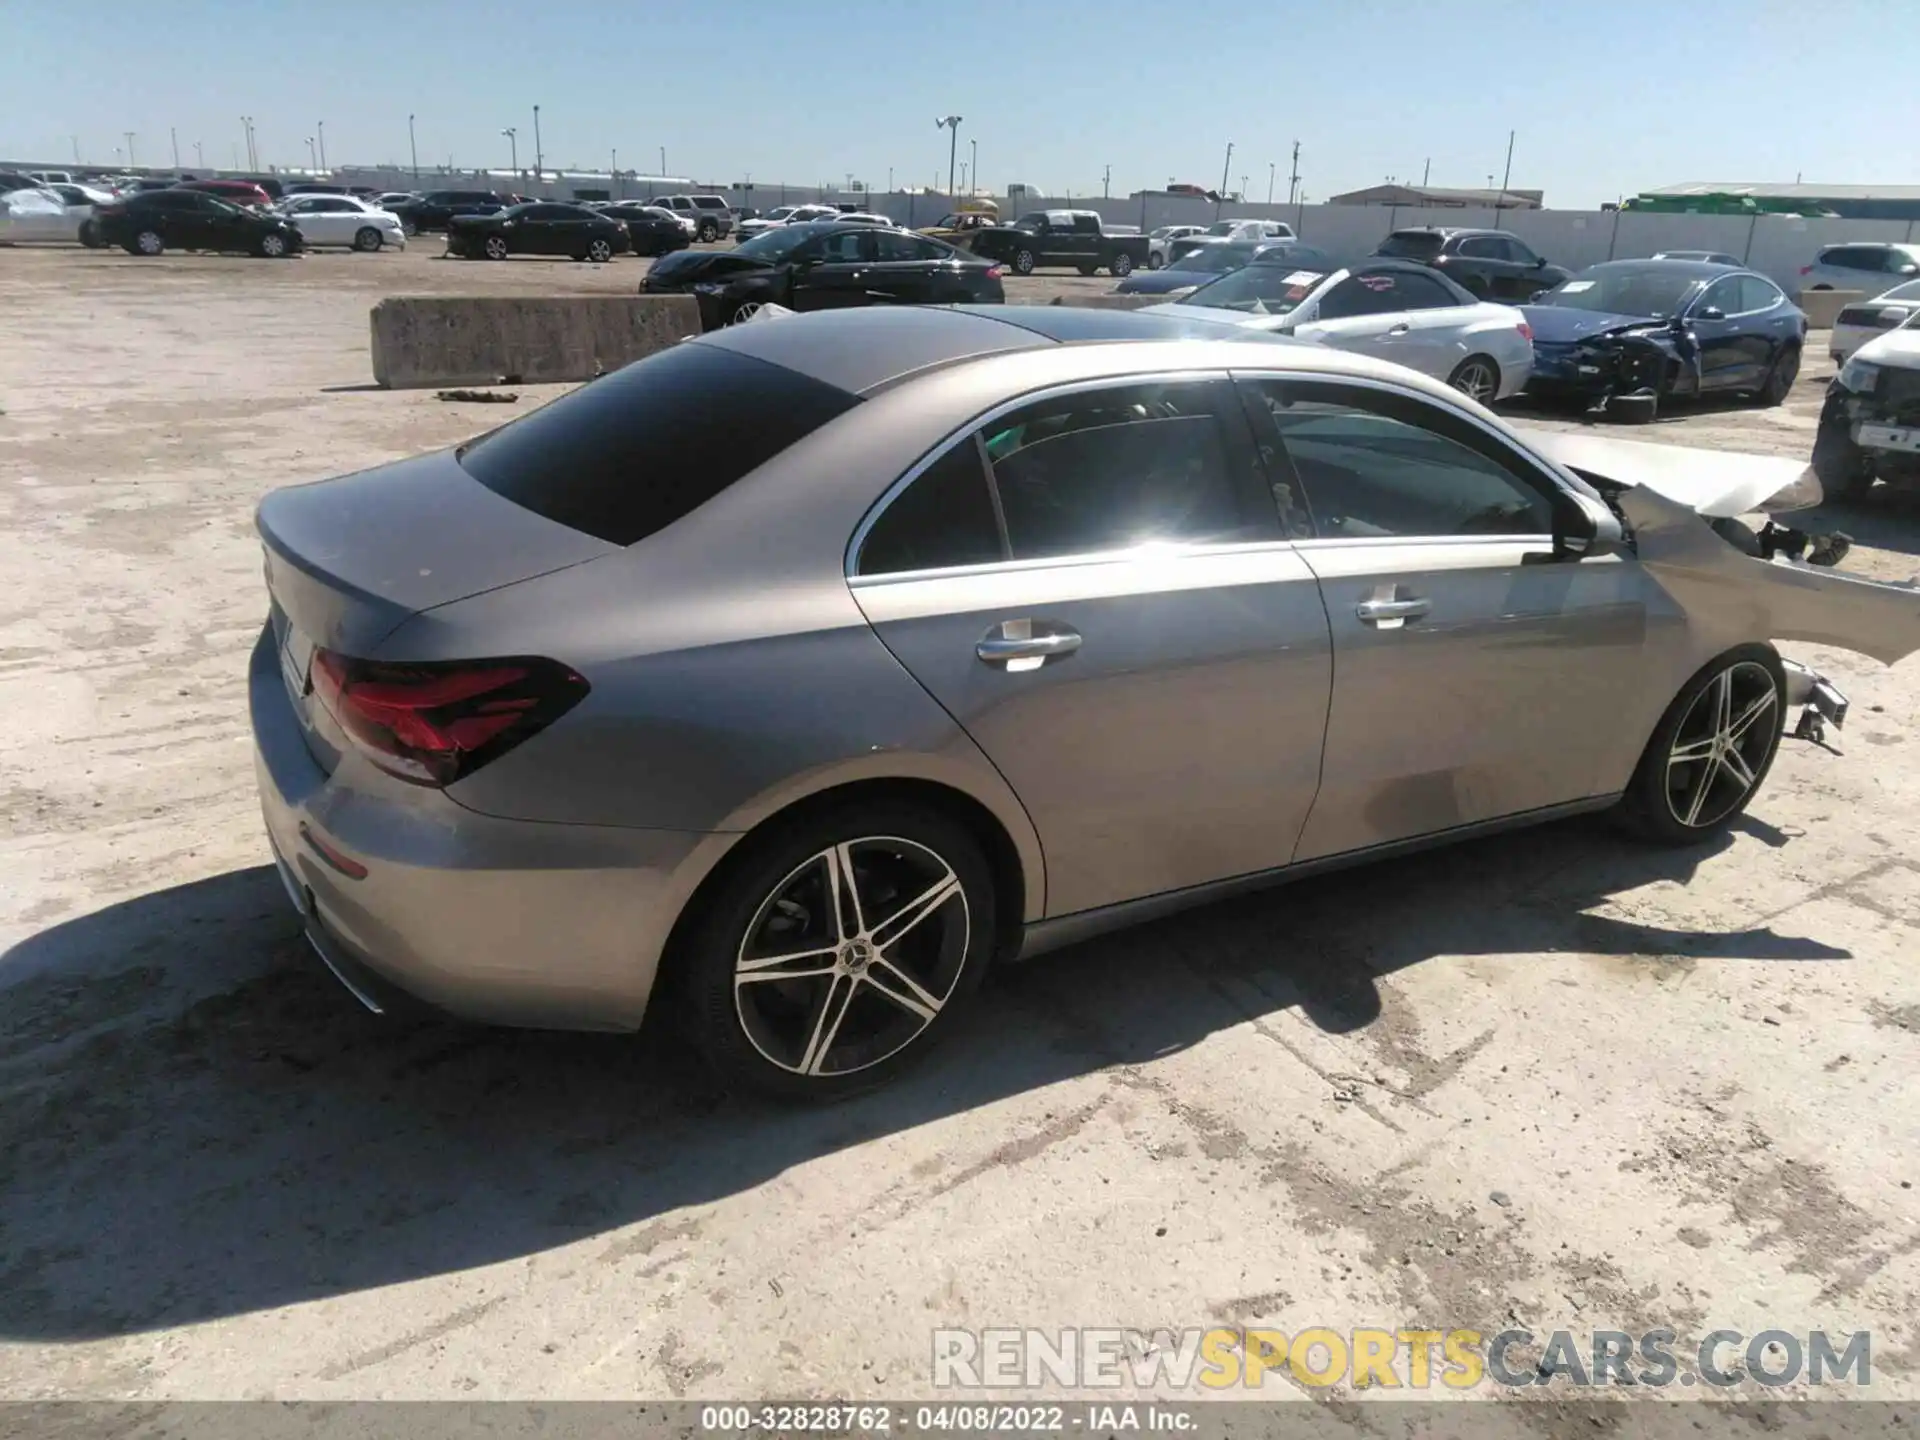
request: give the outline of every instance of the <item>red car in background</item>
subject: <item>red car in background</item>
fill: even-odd
[[[177,188],[205,192],[241,206],[265,208],[273,204],[272,199],[264,188],[251,181],[214,179],[181,182]]]

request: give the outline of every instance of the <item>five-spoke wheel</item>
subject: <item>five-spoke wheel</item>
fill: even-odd
[[[733,867],[687,949],[683,974],[695,1040],[724,1077],[790,1096],[828,1098],[878,1082],[925,1049],[976,985],[993,943],[994,899],[988,870],[970,833],[940,814],[908,807],[878,806],[817,820],[761,841]]]
[[[1646,837],[1675,844],[1697,841],[1729,825],[1746,807],[1769,771],[1782,734],[1786,685],[1777,657],[1770,647],[1754,645],[1727,653],[1693,678],[1668,709],[1653,734],[1621,805],[1621,816]]]

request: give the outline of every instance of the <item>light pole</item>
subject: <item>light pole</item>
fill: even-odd
[[[610,177],[617,187],[619,184],[619,175],[617,161],[617,147],[611,150]],[[623,188],[616,193],[616,198],[623,198]]]
[[[319,166],[323,171],[328,168],[327,164],[324,135],[324,120],[316,122],[318,140]]]
[[[543,153],[540,135],[540,106],[536,104],[532,107],[534,123],[536,144],[536,158],[534,170],[536,177],[540,177],[543,172]]]
[[[415,130],[415,115],[410,113],[408,118],[410,149],[413,177],[417,184],[419,180],[419,166],[417,150],[417,142]]]
[[[134,146],[135,132],[123,132],[127,143],[126,148],[128,168],[136,168],[136,162],[134,156]]]
[[[977,139],[970,140],[971,160],[969,171],[970,182],[976,194],[982,189],[977,160]]]
[[[1296,204],[1299,178],[1298,163],[1300,151],[1300,144],[1297,140],[1293,143],[1289,196],[1289,204]]]
[[[1110,186],[1111,166],[1108,164],[1104,166],[1103,175],[1103,198],[1110,198]]]
[[[1226,155],[1224,160],[1220,192],[1223,197],[1227,189],[1231,160],[1235,145],[1230,141],[1226,148]]]
[[[74,163],[78,165],[82,164],[80,149],[77,136],[70,136],[74,157]]]
[[[248,167],[252,170],[258,170],[258,164],[254,128],[252,117],[244,115],[241,118],[246,147]]]
[[[511,169],[517,179],[518,174],[517,159],[517,129],[513,127],[506,127],[499,133],[510,140]]]
[[[957,162],[957,141],[958,129],[963,120],[961,115],[950,115],[936,119],[936,127],[950,129],[950,158],[948,174],[949,191],[955,191],[955,169]]]
[[[317,172],[318,168],[317,161],[317,154],[315,148],[315,141],[313,137],[307,137],[305,141],[309,149],[310,168]]]
[[[177,138],[177,127],[170,126],[170,138],[173,164],[173,168],[177,171],[180,169],[179,150]]]
[[[199,141],[194,141],[194,147],[196,158],[196,170],[204,170],[205,166],[203,144]]]
[[[1267,194],[1267,205],[1272,206],[1277,166],[1275,162],[1270,162],[1269,188]]]
[[[666,178],[667,166],[666,152],[663,144],[659,147],[660,175],[662,179]]]
[[[1502,180],[1499,199],[1496,205],[1496,210],[1504,208],[1505,198],[1510,181],[1512,159],[1516,132],[1510,129],[1505,168]]]

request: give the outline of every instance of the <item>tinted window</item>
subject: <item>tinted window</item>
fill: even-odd
[[[1319,301],[1317,315],[1321,321],[1388,313],[1407,308],[1399,295],[1398,284],[1402,277],[1392,274],[1371,274],[1349,277],[1331,288]]]
[[[1739,307],[1742,312],[1758,311],[1770,308],[1780,302],[1784,297],[1781,291],[1770,282],[1758,276],[1746,275],[1737,278]]]
[[[1423,231],[1401,231],[1392,233],[1378,248],[1377,253],[1384,256],[1424,260],[1432,258],[1440,253],[1444,244],[1444,237],[1436,233]]]
[[[846,263],[871,258],[874,236],[869,232],[858,230],[846,230],[824,236],[806,250],[808,255],[828,263]]]
[[[858,555],[857,573],[871,575],[989,563],[1005,558],[987,476],[976,441],[971,436],[944,455],[891,502],[870,531]]]
[[[681,518],[762,464],[857,404],[857,397],[787,369],[697,343],[686,343],[634,363],[474,442],[460,453],[461,464],[480,484],[538,514],[617,545],[630,545]]]
[[[1716,306],[1725,314],[1732,315],[1740,309],[1740,295],[1738,277],[1728,277],[1713,283],[1701,296],[1694,313]]]
[[[1467,237],[1458,244],[1457,253],[1465,257],[1503,260],[1509,258],[1504,242],[1495,237]]]
[[[1823,251],[1819,263],[1832,267],[1880,271],[1885,263],[1885,252],[1877,247],[1839,246]]]
[[[948,252],[946,247],[922,237],[903,232],[887,230],[876,232],[873,238],[877,251],[876,258],[882,262],[906,262],[942,259]]]
[[[1073,219],[1073,228],[1076,232],[1094,234],[1101,233],[1101,223],[1099,217],[1094,215],[1075,215]]]
[[[521,209],[518,213],[524,218],[552,221],[577,220],[591,218],[589,213],[578,207],[560,204],[537,204]]]
[[[1392,277],[1394,284],[1394,292],[1398,298],[1397,308],[1419,309],[1455,306],[1461,303],[1445,286],[1431,276],[1410,274],[1397,274]]]
[[[1284,382],[1260,382],[1254,387],[1271,414],[1321,538],[1550,534],[1554,526],[1548,495],[1511,466],[1491,456],[1463,424],[1426,405],[1365,390]]]
[[[1262,521],[1235,483],[1210,383],[1131,386],[1040,401],[988,426],[985,441],[1014,559],[1033,559],[1125,549],[1157,540],[1197,542],[1271,538],[1275,527],[1270,506]]]
[[[1531,265],[1539,258],[1533,251],[1522,242],[1512,237],[1504,237],[1501,242],[1505,249],[1508,258],[1519,263]]]

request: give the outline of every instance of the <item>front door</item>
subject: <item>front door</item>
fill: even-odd
[[[1048,915],[1066,914],[1288,864],[1318,784],[1331,672],[1327,618],[1312,574],[1284,535],[1250,440],[1248,422],[1223,376],[1149,384],[1130,383],[1036,398],[991,415],[934,461],[876,519],[859,547],[853,593],[883,642],[961,725],[1005,776],[1032,818],[1046,855]]]
[[[1391,358],[1385,347],[1390,338],[1406,334],[1411,322],[1399,299],[1398,275],[1361,273],[1340,281],[1318,300],[1314,314],[1295,323],[1290,332],[1300,339]]]
[[[1333,855],[1576,801],[1618,788],[1611,769],[1619,697],[1636,689],[1647,641],[1650,590],[1638,565],[1617,558],[1546,564],[1560,491],[1553,479],[1496,433],[1449,406],[1385,387],[1275,378],[1243,381],[1256,424],[1271,425],[1269,447],[1310,512],[1314,536],[1297,548],[1320,580],[1334,640],[1334,675],[1322,785],[1301,839],[1299,860]],[[1662,623],[1679,624],[1677,613],[1661,602]]]
[[[874,233],[867,229],[850,229],[830,234],[810,243],[794,258],[791,309],[803,311],[853,307],[869,303],[869,274],[874,262]]]

